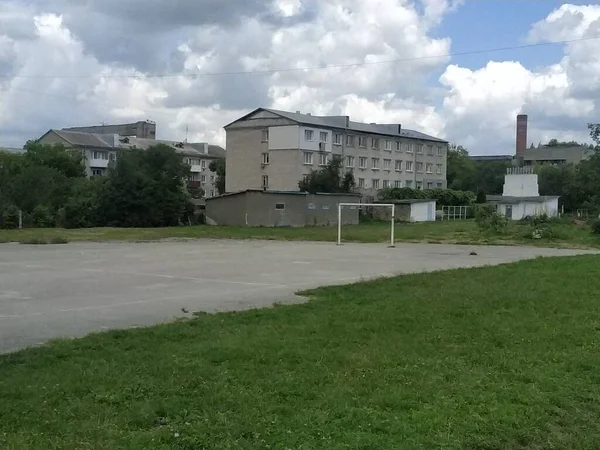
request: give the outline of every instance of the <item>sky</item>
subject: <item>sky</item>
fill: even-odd
[[[517,0],[170,0],[0,0],[0,147],[18,147],[53,128],[148,120],[156,121],[158,139],[184,140],[187,128],[189,140],[226,145],[223,126],[261,106],[320,115],[349,115],[354,121],[396,123],[464,146],[474,155],[513,154],[515,149],[515,117],[521,113],[529,115],[529,144],[544,143],[553,138],[589,142],[587,123],[600,121],[600,5],[591,1]]]

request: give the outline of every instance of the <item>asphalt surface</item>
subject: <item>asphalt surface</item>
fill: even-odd
[[[406,273],[505,263],[542,256],[562,256],[586,253],[581,251],[516,247],[490,247],[413,244],[400,244],[395,248],[388,248],[383,244],[347,244],[341,247],[327,243],[257,241],[200,241],[143,243],[78,243],[54,246],[33,246],[14,244],[0,244],[0,352],[9,352],[63,337],[80,337],[92,332],[110,329],[152,325],[190,315],[182,310],[212,312],[264,307],[276,302],[289,303],[303,301],[293,294],[299,290],[325,285],[347,283],[369,278]]]

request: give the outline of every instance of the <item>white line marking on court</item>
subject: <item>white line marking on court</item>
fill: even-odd
[[[161,274],[143,273],[135,272],[115,271],[103,269],[78,269],[82,271],[98,273],[108,273],[139,276],[156,277],[161,278],[202,282],[211,282],[229,284],[233,284],[251,286],[276,287],[288,287],[284,285],[264,283],[247,282],[206,278],[189,277],[168,275]]]

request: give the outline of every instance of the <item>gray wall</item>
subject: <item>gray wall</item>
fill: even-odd
[[[358,197],[350,195],[316,195],[287,193],[251,192],[239,193],[206,200],[206,216],[208,224],[230,226],[296,227],[313,226],[332,226],[337,225],[338,203],[354,203],[358,202]],[[343,214],[343,224],[358,224],[358,208],[354,209],[346,208]],[[284,205],[284,209],[277,209],[277,204]]]

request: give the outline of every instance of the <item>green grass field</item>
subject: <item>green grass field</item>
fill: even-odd
[[[337,229],[333,227],[283,228],[255,228],[196,226],[186,227],[143,229],[100,228],[68,230],[56,229],[0,230],[0,242],[18,242],[35,244],[46,243],[61,243],[77,241],[148,241],[164,239],[256,239],[326,241],[334,242],[337,238]],[[600,247],[600,238],[592,235],[588,225],[573,225],[565,220],[552,225],[555,236],[551,239],[531,239],[531,226],[524,223],[511,223],[505,235],[495,235],[480,231],[474,221],[448,221],[415,224],[401,223],[396,224],[396,242],[458,243],[463,244],[520,244],[585,248]],[[345,241],[369,243],[389,241],[390,235],[390,223],[375,222],[343,227],[343,237]]]
[[[594,449],[600,441],[600,255],[561,259],[542,259],[503,266],[404,276],[340,287],[327,287],[307,293],[313,299],[307,304],[211,316],[150,328],[93,335],[80,340],[56,342],[46,347],[0,356],[0,448],[9,450],[218,449],[460,449],[483,450],[518,449]]]

